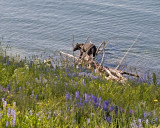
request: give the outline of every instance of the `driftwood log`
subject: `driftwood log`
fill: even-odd
[[[88,56],[83,57],[83,59],[79,59],[76,57],[72,55],[61,51],[60,54],[62,54],[74,59],[75,60],[76,60],[78,64],[80,64],[84,63],[87,67],[87,68],[92,69],[90,68],[94,68],[97,74],[98,72],[101,76],[103,74],[105,75],[105,79],[109,80],[113,80],[123,83],[127,82],[125,81],[128,79],[123,76],[124,74],[132,76],[139,77],[138,75],[126,72],[119,70],[106,67],[92,59]]]
[[[126,75],[133,76],[138,78],[140,77],[136,74],[129,73],[124,71],[119,70],[119,67],[128,53],[129,51],[133,46],[137,40],[141,33],[140,32],[138,36],[137,36],[136,40],[134,40],[132,44],[123,57],[118,65],[115,69],[109,68],[102,65],[104,61],[105,53],[105,51],[104,50],[107,43],[108,42],[104,41],[99,45],[97,49],[96,54],[103,53],[101,61],[101,63],[96,62],[94,58],[93,59],[93,55],[91,56],[90,57],[87,53],[82,56],[82,58],[78,58],[74,56],[74,52],[73,51],[73,55],[66,53],[65,53],[61,51],[60,54],[66,55],[66,56],[74,59],[74,63],[79,64],[85,64],[89,69],[94,68],[96,72],[100,74],[100,75],[104,74],[106,79],[109,80],[113,80],[118,81],[122,83],[126,82],[127,78],[122,75]],[[74,35],[73,37],[73,41],[72,45],[74,48]],[[92,43],[91,40],[90,43]],[[89,36],[87,39],[88,40]]]

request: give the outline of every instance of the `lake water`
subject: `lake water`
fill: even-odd
[[[15,53],[20,53],[21,55],[30,56],[30,55],[43,53],[45,51],[50,54],[54,51],[58,51],[63,50],[69,53],[72,53],[72,40],[73,34],[75,38],[75,42],[84,43],[89,35],[91,40],[97,47],[101,41],[107,40],[108,42],[105,51],[106,52],[105,63],[104,64],[114,67],[118,64],[121,59],[133,42],[137,37],[139,33],[141,33],[133,47],[127,55],[122,65],[128,64],[128,67],[135,68],[139,71],[143,71],[160,72],[160,1],[158,0],[111,0],[83,0],[79,1],[71,0],[13,0],[15,1],[7,0],[0,0],[0,33],[1,41],[3,46],[10,45]]]

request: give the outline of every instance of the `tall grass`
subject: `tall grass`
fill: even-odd
[[[56,66],[50,61],[44,61],[44,62],[37,58],[30,61],[24,60],[15,61],[16,59],[5,55],[4,52],[0,52],[0,95],[1,99],[0,106],[0,127],[34,127],[72,127],[94,127],[98,128],[105,127],[118,127],[122,128],[124,127],[128,128],[133,127],[160,127],[159,123],[160,121],[160,89],[155,75],[153,85],[145,83],[137,83],[132,80],[130,80],[123,84],[111,81],[106,81],[104,78],[97,75],[92,71],[87,70],[84,66],[77,69],[75,65],[67,64],[69,65],[62,64],[63,60],[59,66],[57,60]]]

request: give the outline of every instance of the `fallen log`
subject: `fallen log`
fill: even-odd
[[[82,59],[79,59],[76,57],[70,54],[60,51],[60,54],[62,54],[74,59],[78,61],[78,64],[82,64],[83,63],[89,67],[86,68],[94,68],[96,72],[100,74],[100,75],[104,74],[106,79],[109,80],[113,80],[118,81],[122,83],[126,82],[127,78],[126,78],[122,75],[126,74],[124,75],[129,75],[137,77],[139,77],[138,75],[126,72],[119,70],[106,67],[92,59],[91,61],[89,57],[90,56],[86,56]]]

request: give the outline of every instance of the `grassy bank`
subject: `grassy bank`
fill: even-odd
[[[116,82],[108,81],[96,75],[93,71],[89,71],[84,68],[77,69],[74,65],[61,66],[57,65],[56,66],[49,62],[41,62],[38,58],[31,61],[25,60],[19,60],[15,58],[6,57],[1,51],[0,60],[0,95],[1,99],[0,106],[0,127],[34,127],[61,127],[87,127],[91,128],[94,127],[99,128],[104,127],[108,128],[111,127],[124,127],[128,128],[133,127],[160,127],[159,123],[160,121],[160,89],[155,81],[152,85],[145,83],[137,83],[131,80],[122,85],[122,84]]]

